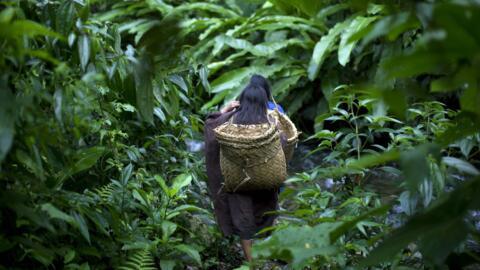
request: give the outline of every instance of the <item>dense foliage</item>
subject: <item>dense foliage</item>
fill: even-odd
[[[304,133],[303,144],[311,148],[306,152],[297,152],[296,161],[315,163],[292,175],[281,195],[278,224],[268,229],[272,236],[254,245],[255,265],[269,269],[273,258],[288,264],[283,269],[401,268],[458,268],[479,262],[479,244],[480,130],[480,31],[480,3],[476,1],[400,1],[228,0],[196,1],[18,0],[0,2],[0,227],[0,267],[7,269],[42,268],[89,269],[232,269],[241,265],[237,248],[217,230],[206,190],[206,179],[200,144],[204,115],[236,97],[254,73],[262,74],[271,80],[273,94]]]

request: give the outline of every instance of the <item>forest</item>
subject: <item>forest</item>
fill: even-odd
[[[3,0],[0,7],[0,269],[222,269],[480,269],[480,1],[476,0],[344,0]],[[301,134],[280,199],[276,225],[263,229],[272,235],[254,241],[252,263],[245,262],[234,238],[224,238],[217,225],[207,189],[203,140],[204,118],[236,98],[254,73],[268,78],[276,101],[283,106]]]

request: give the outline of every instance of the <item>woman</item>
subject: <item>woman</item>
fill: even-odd
[[[276,107],[280,113],[285,114],[284,110],[280,105],[273,102],[273,99],[268,81],[262,76],[256,74],[251,77],[250,84],[257,85],[261,87],[266,92],[268,100],[267,104],[267,108],[270,110],[274,110],[275,108]]]
[[[231,193],[225,192],[222,188],[223,179],[220,168],[219,145],[215,138],[213,129],[229,120],[233,116],[233,123],[238,124],[255,124],[264,123],[275,120],[267,118],[267,106],[268,98],[266,90],[259,81],[251,80],[250,84],[245,88],[239,98],[239,102],[233,102],[219,112],[210,114],[205,121],[205,151],[209,193],[213,201],[216,219],[222,232],[225,236],[236,235],[240,237],[243,251],[247,260],[251,261],[251,252],[252,240],[257,232],[266,227],[272,226],[275,218],[275,215],[265,215],[266,212],[277,210],[278,206],[278,189]],[[285,137],[281,135],[282,146],[285,146]]]

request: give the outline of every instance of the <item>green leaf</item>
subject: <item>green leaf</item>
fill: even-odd
[[[239,267],[234,269],[235,270],[248,270],[251,268],[247,265],[243,265]]]
[[[47,61],[54,64],[55,65],[60,65],[61,63],[61,62],[49,54],[47,51],[43,50],[29,50],[25,51],[25,54]]]
[[[389,40],[392,41],[396,39],[399,35],[407,30],[412,29],[418,28],[420,24],[419,20],[409,12],[402,12],[397,14],[396,14],[383,18],[376,23],[373,27],[369,28],[364,28],[364,31],[360,31],[356,34],[351,36],[351,40],[357,40],[363,36],[365,36],[362,42],[362,47],[369,43],[373,40],[379,37],[386,35]]]
[[[396,254],[408,244],[421,238],[423,247],[426,248],[426,254],[433,255],[437,251],[435,249],[440,248],[438,256],[435,260],[442,261],[448,253],[457,247],[466,237],[466,232],[463,225],[465,216],[469,209],[478,209],[480,206],[480,197],[476,195],[480,192],[480,177],[476,179],[464,182],[461,186],[444,196],[425,212],[413,217],[403,226],[393,231],[391,235],[371,252],[366,259],[362,260],[359,266],[363,268],[390,260]],[[460,231],[452,233],[452,228],[456,228]]]
[[[241,68],[232,70],[225,73],[216,79],[211,83],[211,93],[216,93],[231,89],[238,87],[253,73],[251,67],[243,67]]]
[[[175,8],[174,9],[171,13],[179,13],[195,11],[200,10],[216,13],[222,16],[236,18],[234,17],[239,17],[239,15],[230,9],[227,9],[219,5],[208,3],[204,3],[198,2],[200,3],[189,3],[183,4]]]
[[[343,223],[330,233],[330,240],[332,244],[339,238],[348,231],[352,228],[358,223],[370,217],[379,215],[383,215],[388,212],[389,208],[390,210],[391,205],[383,205],[383,206],[373,209],[349,221],[347,221]]]
[[[438,265],[442,265],[444,261],[451,252],[466,239],[468,232],[468,228],[462,218],[455,218],[445,222],[440,226],[436,226],[427,232],[422,236],[419,244],[419,248],[426,259],[433,262]]]
[[[59,122],[60,123],[62,123],[62,111],[63,97],[63,93],[62,89],[58,88],[55,91],[54,95],[54,99],[55,103],[54,108],[55,116]]]
[[[469,112],[461,111],[452,121],[453,125],[449,127],[446,131],[439,135],[436,141],[443,146],[447,146],[450,144],[472,135],[478,133],[480,130],[480,117],[476,114]]]
[[[173,183],[170,189],[169,193],[170,197],[174,197],[183,187],[187,186],[191,183],[192,179],[192,175],[190,174],[185,173],[177,176],[173,179]]]
[[[350,38],[355,34],[364,29],[371,23],[377,19],[377,17],[365,17],[359,16],[354,18],[350,24],[342,34],[338,50],[338,60],[341,65],[344,66],[349,62],[351,53],[356,44],[357,41],[350,41]]]
[[[122,185],[126,186],[128,181],[129,181],[132,175],[133,170],[133,166],[131,163],[129,164],[123,168],[121,175],[121,177],[120,181]]]
[[[281,259],[292,263],[293,269],[303,269],[309,259],[315,256],[331,256],[337,252],[337,247],[331,244],[329,234],[337,227],[338,223],[322,223],[313,227],[307,226],[300,227],[291,225],[285,229],[278,230],[273,233],[270,238],[261,242],[255,244],[253,248],[253,257],[260,258]]]
[[[164,113],[160,107],[155,107],[153,111],[154,115],[158,117],[162,122],[165,122],[166,121],[166,117]]]
[[[312,82],[316,78],[324,61],[333,50],[334,49],[334,45],[337,41],[340,34],[344,29],[347,25],[348,21],[337,23],[334,27],[329,30],[328,34],[323,36],[320,40],[315,46],[312,57],[309,64],[308,71],[308,77]]]
[[[427,161],[427,158],[430,154],[434,157],[440,157],[440,149],[438,145],[434,144],[425,144],[418,146],[414,149],[401,153],[400,160],[401,167],[403,171],[405,178],[407,184],[409,188],[414,189],[422,182],[429,177],[430,173],[430,168]]]
[[[192,258],[198,265],[202,265],[201,258],[199,253],[196,249],[189,245],[181,244],[177,245],[176,244],[175,248],[180,251],[183,252]]]
[[[254,45],[248,41],[243,39],[235,38],[227,35],[217,36],[215,40],[218,44],[224,44],[238,50],[243,50],[247,51],[256,56],[268,57],[274,55],[277,51],[293,45],[302,45],[306,42],[304,40],[296,39],[291,39],[274,42],[266,42]]]
[[[224,100],[224,99],[229,93],[228,91],[224,91],[217,94],[208,102],[202,106],[201,111],[204,111],[216,105]]]
[[[167,241],[171,235],[175,232],[177,228],[177,224],[167,220],[163,220],[161,225],[162,231],[162,239],[165,241]]]
[[[74,259],[76,254],[75,250],[69,249],[67,253],[65,254],[64,259],[64,264],[68,264],[69,263]]]
[[[73,220],[73,225],[79,230],[81,234],[90,245],[90,236],[87,224],[85,220],[82,215],[75,212],[72,213],[72,214],[74,221]]]
[[[132,195],[135,199],[139,201],[141,205],[145,206],[149,206],[148,200],[144,193],[144,191],[135,189],[135,190],[132,191]],[[143,194],[140,194],[141,193]]]
[[[13,18],[15,14],[15,9],[11,7],[8,7],[6,8],[0,12],[0,23],[9,23]]]
[[[141,115],[143,120],[153,125],[153,118],[154,100],[152,80],[153,80],[153,65],[152,61],[147,54],[143,54],[135,65],[135,69],[134,74],[135,74],[136,96],[136,106]]]
[[[84,34],[80,36],[79,37],[77,41],[79,60],[80,58],[80,64],[82,69],[85,70],[86,67],[89,61],[90,55],[90,40],[88,36]]]
[[[65,35],[71,32],[72,28],[75,23],[76,19],[75,17],[76,13],[75,4],[73,1],[64,1],[60,3],[59,4],[57,11],[56,9],[55,28],[63,35]]]
[[[455,168],[459,171],[470,175],[477,176],[480,174],[480,171],[467,161],[452,157],[442,157],[442,162],[451,167]]]
[[[180,76],[176,74],[169,76],[169,80],[178,86],[186,93],[188,93],[188,87],[184,79]]]
[[[73,223],[74,221],[73,217],[65,213],[49,203],[44,203],[46,204],[42,204],[41,209],[42,210],[46,212],[47,212],[51,219],[52,218],[59,219],[64,221],[68,223]]]
[[[14,98],[10,91],[7,87],[7,76],[2,76],[0,80],[0,165],[9,151],[13,142],[14,134],[15,109],[15,103]]]
[[[72,167],[70,173],[70,175],[86,170],[90,168],[95,165],[100,157],[104,154],[105,150],[105,148],[100,146],[95,146],[97,147],[93,147],[77,151],[77,152],[74,157],[75,162]]]
[[[29,37],[42,36],[48,36],[57,38],[61,40],[65,40],[63,36],[55,32],[36,22],[28,20],[17,20],[9,24],[5,23],[0,23],[0,37],[15,38],[19,38],[25,35]]]
[[[283,10],[287,12],[289,12],[300,11],[306,15],[311,16],[311,17],[317,14],[320,10],[320,9],[326,5],[326,3],[322,1],[310,0],[273,0],[269,2],[271,2]]]
[[[209,71],[207,67],[206,66],[202,66],[199,70],[198,72],[201,80],[202,85],[207,92],[211,92],[211,89],[210,84],[208,80],[208,75]]]
[[[316,14],[315,18],[319,20],[325,20],[327,17],[340,11],[348,9],[350,6],[349,4],[345,3],[339,3],[337,4],[327,5]]]
[[[461,97],[460,100],[461,107],[463,111],[467,111],[475,113],[479,116],[480,116],[480,109],[478,105],[480,102],[480,89],[474,86],[475,85],[475,81],[474,80],[469,82],[463,82],[466,84],[473,83],[473,85],[471,85],[463,92]]]
[[[160,264],[161,270],[173,270],[176,265],[176,262],[173,260],[167,260],[162,258],[161,260],[160,258]]]
[[[170,193],[170,189],[169,188],[166,184],[165,180],[159,175],[155,175],[154,178],[164,192],[164,193],[168,195]]]

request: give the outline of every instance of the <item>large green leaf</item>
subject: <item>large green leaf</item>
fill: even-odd
[[[73,220],[72,224],[79,230],[81,234],[89,244],[90,242],[90,235],[87,223],[83,216],[81,214],[74,212],[72,214],[73,218]]]
[[[324,61],[334,49],[334,46],[338,39],[340,34],[345,28],[348,25],[349,21],[346,21],[337,23],[334,27],[329,30],[328,34],[323,36],[317,43],[314,49],[313,54],[308,67],[308,78],[313,81],[317,76]]]
[[[84,71],[88,63],[90,56],[90,50],[91,52],[90,45],[90,39],[87,35],[83,34],[84,35],[79,36],[77,41],[79,60],[80,58],[80,65]]]
[[[435,257],[435,262],[443,262],[447,254],[457,247],[465,238],[467,234],[464,218],[469,209],[480,209],[480,199],[477,195],[480,191],[480,179],[478,178],[466,182],[449,194],[444,197],[425,212],[412,217],[406,224],[393,232],[390,236],[371,252],[367,258],[360,263],[362,267],[373,265],[390,260],[393,256],[399,252],[410,243],[420,239],[422,243],[421,247],[424,249],[424,253]],[[451,231],[455,227],[454,232]]]
[[[414,189],[427,178],[430,176],[430,168],[428,164],[427,159],[430,155],[437,159],[440,155],[440,147],[435,144],[425,144],[418,146],[414,149],[401,153],[400,162],[407,185],[409,188]]]
[[[315,21],[305,19],[300,17],[280,15],[272,15],[270,16],[260,16],[253,22],[246,23],[240,27],[232,31],[232,34],[244,35],[252,32],[260,30],[267,31],[274,31],[283,29],[295,31],[305,31],[317,35],[322,35],[327,28],[322,24]]]
[[[169,194],[171,197],[175,196],[182,188],[187,186],[190,185],[190,184],[192,180],[192,176],[193,175],[189,174],[184,173],[186,174],[181,174],[174,178],[170,189]]]
[[[292,264],[293,269],[303,269],[303,267],[307,265],[308,260],[316,256],[329,256],[335,254],[337,247],[331,244],[329,234],[337,227],[338,223],[323,223],[313,227],[307,226],[298,227],[293,225],[275,232],[266,240],[255,244],[253,248],[253,256],[259,258],[266,258],[286,260]]]
[[[449,166],[456,168],[460,172],[475,176],[478,176],[480,173],[480,171],[467,161],[452,157],[442,157],[442,162]]]
[[[351,36],[351,41],[364,37],[362,42],[362,46],[364,46],[372,41],[377,38],[382,36],[386,36],[390,41],[394,40],[401,34],[407,30],[412,29],[418,28],[420,25],[420,23],[416,17],[409,12],[403,12],[389,16],[383,18],[374,24],[373,27],[365,28],[359,31],[355,34]]]
[[[96,146],[96,147],[87,148],[87,149],[80,150],[75,154],[74,159],[74,163],[71,169],[71,174],[74,174],[88,169],[95,165],[100,157],[104,154],[105,150],[105,148],[100,146]]]
[[[211,83],[211,93],[217,93],[226,90],[235,88],[240,86],[243,81],[253,73],[253,69],[250,67],[241,67],[243,68],[236,69],[225,73],[216,79]]]
[[[189,245],[184,244],[180,244],[175,246],[176,249],[186,254],[194,260],[198,265],[202,265],[201,258],[199,253],[198,250],[193,247]]]
[[[31,37],[40,36],[49,36],[57,38],[62,40],[65,38],[59,34],[36,22],[28,20],[17,20],[9,24],[5,23],[0,23],[0,36],[8,38],[18,38],[24,35]]]
[[[57,208],[50,203],[46,203],[41,206],[41,210],[47,212],[50,217],[53,218],[65,221],[65,222],[73,224],[72,223],[74,222],[74,218],[62,211]]]
[[[306,42],[304,40],[296,39],[292,39],[275,42],[267,42],[261,43],[254,45],[248,41],[243,39],[234,38],[226,35],[216,37],[216,41],[220,44],[225,44],[229,46],[238,50],[245,50],[256,56],[273,57],[277,51],[288,47],[294,45],[302,45]]]
[[[342,34],[338,50],[338,60],[341,65],[344,66],[349,62],[351,53],[356,44],[356,41],[350,41],[350,39],[353,35],[366,28],[370,24],[378,18],[376,17],[367,17],[359,16],[354,18],[350,24]]]
[[[153,125],[153,120],[154,98],[152,81],[153,79],[153,65],[152,61],[147,54],[142,54],[135,66],[134,75],[135,73],[136,97],[136,106],[143,120]]]
[[[220,15],[228,17],[238,17],[239,15],[230,9],[225,8],[219,5],[214,4],[210,3],[202,3],[198,2],[200,3],[188,3],[181,5],[177,7],[173,10],[173,13],[190,12],[201,10],[219,14]]]
[[[302,12],[304,14],[312,17],[318,13],[320,9],[326,5],[326,3],[322,1],[312,0],[272,0],[271,2],[278,6],[280,8],[288,12],[289,11],[294,11],[292,12],[298,11]]]
[[[355,226],[360,222],[370,217],[379,215],[383,215],[387,213],[391,206],[392,205],[385,205],[371,210],[351,220],[347,221],[346,221],[331,232],[330,233],[330,238],[332,245],[339,238],[349,230]]]

